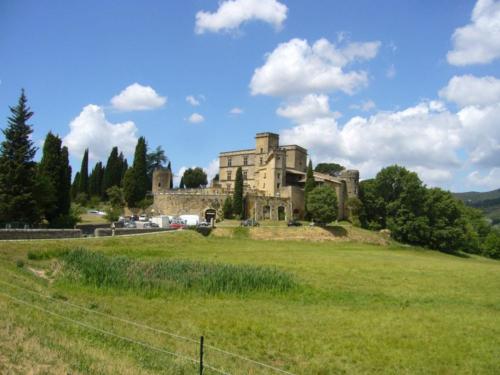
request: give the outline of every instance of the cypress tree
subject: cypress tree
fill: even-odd
[[[171,176],[170,180],[170,184],[169,188],[172,189],[173,189],[173,176],[171,166],[171,162],[169,161],[167,168],[168,171],[170,171],[170,176]]]
[[[44,141],[42,157],[38,169],[38,174],[37,178],[40,183],[42,179],[45,179],[44,183],[48,184],[48,188],[45,192],[44,203],[42,210],[45,217],[50,223],[61,214],[59,204],[59,196],[62,186],[63,180],[61,146],[62,142],[59,137],[49,132]]]
[[[128,167],[128,162],[126,158],[124,156],[122,152],[120,152],[120,154],[119,159],[121,172],[119,184],[121,186],[123,185],[123,181],[126,171],[127,173]]]
[[[125,174],[123,183],[125,199],[129,207],[136,207],[139,202],[145,198],[149,187],[149,179],[147,173],[147,162],[146,158],[147,152],[147,145],[144,137],[140,137],[136,146],[133,165]]]
[[[118,147],[113,147],[108,158],[104,173],[102,187],[104,197],[107,198],[107,194],[106,193],[108,189],[114,186],[120,186],[122,178],[123,168],[122,163],[119,158],[118,151]]]
[[[6,139],[0,144],[0,222],[16,221],[31,224],[37,223],[40,219],[35,192],[36,186],[36,164],[33,160],[36,152],[36,148],[30,139],[33,129],[27,122],[34,114],[27,105],[27,100],[23,89],[16,107],[10,107],[11,115],[8,119],[8,125],[2,132]]]
[[[61,171],[60,169],[61,177],[61,185],[60,190],[58,196],[59,196],[58,203],[61,216],[62,215],[68,215],[70,211],[71,201],[71,179],[72,171],[71,167],[69,163],[69,156],[68,147],[64,146],[61,151]]]
[[[307,171],[305,184],[304,189],[304,199],[306,203],[305,206],[305,210],[306,218],[310,218],[310,215],[307,208],[308,194],[316,187],[316,183],[314,179],[314,174],[311,160],[309,160]]]
[[[244,215],[243,194],[243,179],[242,168],[238,167],[236,172],[235,187],[233,198],[233,214],[240,218]]]
[[[82,161],[80,172],[79,187],[79,193],[83,193],[88,197],[89,190],[89,186],[88,165],[88,149],[85,149],[84,155]]]
[[[102,162],[98,161],[95,165],[89,177],[89,192],[90,196],[100,197],[102,194],[102,181],[103,177],[104,169],[102,165]]]
[[[183,177],[181,177],[179,188],[182,189],[186,188],[185,187]]]
[[[71,186],[71,198],[74,200],[77,196],[79,193],[79,186],[80,176],[80,172],[77,172],[74,178],[73,182]]]

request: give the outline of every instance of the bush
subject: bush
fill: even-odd
[[[19,268],[23,268],[24,266],[24,261],[21,259],[17,259],[16,262],[16,266]]]
[[[307,207],[313,221],[326,224],[336,220],[338,209],[337,199],[335,191],[329,186],[324,184],[316,187],[307,195]]]
[[[231,196],[227,196],[224,202],[222,210],[224,219],[231,219],[233,214],[232,212],[233,206],[232,200]]]

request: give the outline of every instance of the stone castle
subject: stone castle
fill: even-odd
[[[154,215],[166,214],[170,215],[195,214],[208,220],[222,218],[222,208],[225,198],[233,195],[237,168],[242,168],[244,182],[245,216],[261,220],[288,220],[294,218],[302,219],[304,215],[304,189],[307,167],[307,150],[297,145],[279,145],[279,135],[266,132],[256,134],[255,148],[242,150],[222,152],[219,155],[219,181],[213,181],[210,187],[197,189],[170,189],[170,182],[173,177],[171,171],[164,169],[157,169],[153,175],[153,190],[154,202],[151,210]],[[338,219],[346,219],[348,215],[347,198],[358,196],[359,174],[358,170],[344,170],[337,176],[313,172],[316,183],[331,185],[336,190],[339,207]]]

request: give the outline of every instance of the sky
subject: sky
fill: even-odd
[[[138,136],[145,136],[150,150],[162,145],[178,177],[187,167],[201,166],[212,176],[217,173],[219,152],[254,147],[254,133],[268,131],[279,133],[281,144],[297,144],[307,148],[313,163],[334,162],[359,170],[362,179],[372,178],[383,167],[397,163],[417,172],[425,184],[455,191],[486,191],[500,187],[500,0],[391,0],[309,1],[291,0],[79,1],[46,1],[0,0],[0,128],[5,128],[10,109],[24,88],[32,111],[33,139],[40,149],[48,131],[58,134],[69,149],[73,171],[78,170],[85,147],[90,149],[90,165],[100,160],[105,162],[113,145],[119,147],[131,161]]]

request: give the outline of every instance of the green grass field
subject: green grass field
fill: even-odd
[[[394,244],[385,246],[349,241],[329,241],[317,242],[250,239],[247,231],[239,228],[233,237],[215,236],[204,237],[192,231],[154,234],[134,237],[0,242],[0,373],[190,374],[197,373],[196,364],[119,338],[124,337],[197,359],[199,335],[204,335],[207,344],[298,374],[500,374],[500,262],[474,256],[466,258]],[[230,374],[280,374],[275,371],[225,354],[207,347],[205,362]],[[110,318],[108,314],[194,339],[186,341]],[[76,247],[98,252],[94,257],[73,253],[70,263],[67,252]],[[235,288],[207,288],[205,283],[210,282],[234,282]],[[291,284],[285,288],[260,287],[274,279]],[[178,266],[190,272],[189,277],[180,274]],[[98,278],[105,273],[109,279]],[[207,369],[206,374],[218,373]]]

